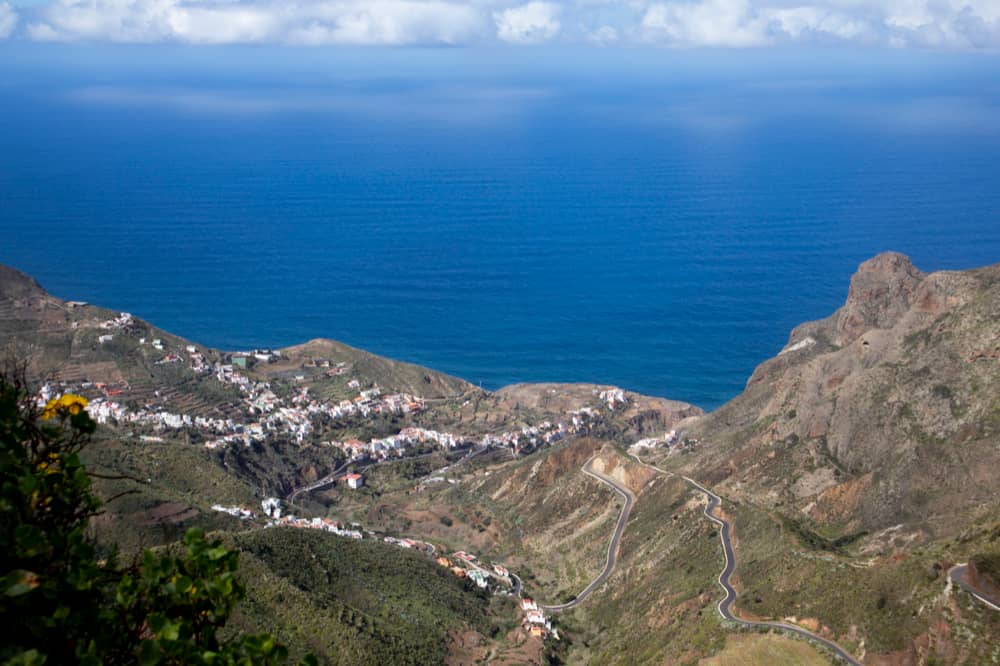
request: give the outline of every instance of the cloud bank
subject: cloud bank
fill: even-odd
[[[18,21],[18,15],[8,3],[0,2],[0,40],[6,39],[13,33]]]
[[[148,43],[169,42],[200,44],[265,43],[299,45],[428,45],[576,43],[598,45],[622,44],[676,47],[763,47],[787,44],[838,44],[960,50],[1000,50],[1000,0],[580,0],[513,2],[498,0],[50,0],[40,5],[24,5],[17,10],[8,2],[0,2],[0,38],[12,37],[40,41],[83,41]]]

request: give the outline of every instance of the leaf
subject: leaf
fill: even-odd
[[[20,569],[9,572],[4,578],[3,581],[4,594],[9,597],[14,597],[23,595],[38,587],[40,584],[39,576],[33,572],[25,570]]]

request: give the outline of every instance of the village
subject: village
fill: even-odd
[[[445,453],[466,452],[461,459],[422,478],[418,490],[435,481],[460,482],[443,475],[453,467],[488,449],[507,449],[514,458],[589,430],[602,416],[602,408],[614,412],[630,404],[625,391],[613,387],[595,394],[598,405],[567,411],[565,420],[542,422],[505,431],[470,436],[409,425],[388,436],[370,438],[322,439],[323,428],[333,421],[374,419],[382,414],[415,415],[426,411],[426,399],[407,393],[384,393],[377,384],[365,386],[357,379],[350,379],[344,386],[355,393],[352,398],[330,401],[315,397],[305,382],[306,365],[302,374],[291,374],[277,386],[254,378],[246,371],[258,364],[273,363],[283,358],[280,351],[265,349],[228,353],[212,363],[194,344],[173,345],[160,338],[139,337],[138,344],[160,355],[156,365],[181,364],[195,374],[236,390],[236,407],[231,416],[208,416],[170,411],[158,402],[160,390],[153,391],[153,398],[130,408],[121,397],[129,391],[127,384],[47,382],[38,396],[40,406],[61,393],[83,390],[94,396],[87,410],[98,423],[146,430],[134,433],[146,442],[158,442],[166,431],[188,430],[199,433],[198,444],[209,450],[230,446],[245,447],[278,439],[329,448],[340,453],[343,462],[327,476],[292,492],[288,499],[338,481],[352,491],[365,487],[364,471],[372,465],[440,450]],[[520,579],[498,562],[480,562],[475,554],[462,550],[443,555],[435,545],[422,540],[368,530],[356,523],[345,524],[327,517],[304,518],[286,512],[286,500],[270,497],[263,499],[260,512],[239,506],[212,505],[212,509],[232,516],[261,529],[283,528],[320,530],[347,539],[374,539],[430,557],[453,575],[486,592],[517,597],[522,626],[527,634],[542,639],[560,637],[543,608],[524,594]],[[134,319],[126,312],[101,324],[100,345],[113,343],[116,331],[134,326]],[[351,369],[347,363],[322,358],[311,363],[329,377],[342,376]],[[677,444],[678,436],[673,430],[660,437],[648,437],[633,444],[633,450]]]
[[[448,452],[467,451],[466,457],[491,449],[507,449],[515,457],[588,430],[601,415],[597,409],[585,407],[567,412],[565,422],[544,421],[507,431],[473,437],[414,426],[403,427],[395,434],[363,441],[357,438],[317,440],[317,422],[321,419],[367,419],[382,414],[419,414],[426,410],[426,401],[419,396],[403,393],[384,394],[378,385],[364,386],[355,378],[345,385],[357,393],[353,398],[327,402],[313,397],[308,386],[295,386],[306,378],[302,375],[291,376],[291,384],[276,392],[270,382],[256,380],[245,373],[252,364],[275,362],[282,358],[280,351],[265,349],[230,353],[212,364],[194,344],[172,349],[163,339],[139,337],[138,345],[163,354],[155,365],[183,364],[193,372],[238,389],[240,412],[251,418],[213,417],[173,412],[151,403],[131,410],[118,398],[129,390],[126,384],[48,382],[42,388],[37,399],[41,405],[59,394],[81,390],[100,393],[88,404],[88,413],[100,424],[149,429],[157,433],[189,429],[205,437],[201,445],[209,450],[227,446],[251,446],[278,437],[301,445],[310,442],[339,451],[346,462],[364,465],[404,458],[431,448]],[[285,513],[285,501],[271,496],[263,500],[261,513],[239,506],[212,505],[212,509],[265,528],[280,527],[319,530],[349,539],[377,538],[387,544],[425,554],[456,576],[489,593],[518,596],[523,628],[537,638],[559,637],[550,619],[530,597],[522,597],[521,580],[500,563],[482,564],[475,554],[460,550],[445,556],[432,544],[412,538],[381,534],[356,524],[346,525],[329,518],[305,518]],[[131,328],[136,322],[130,314],[124,313],[100,324],[99,344],[112,343],[117,330]],[[349,472],[330,476],[302,489],[309,491],[337,480],[353,491],[365,485],[364,474]],[[624,391],[614,388],[600,392],[597,401],[611,411],[629,404]],[[350,366],[326,359],[313,362],[329,376],[344,375]],[[635,447],[652,446],[672,442],[673,432],[661,438],[642,439]],[[423,484],[443,479],[450,465],[423,479]],[[146,442],[163,441],[159,436],[136,433]]]
[[[363,387],[357,378],[350,380],[346,387],[358,392],[354,398],[331,402],[312,397],[308,386],[292,386],[288,397],[279,397],[269,382],[255,380],[245,373],[249,363],[270,363],[282,358],[281,351],[266,349],[231,353],[222,361],[210,364],[196,346],[188,344],[173,350],[160,338],[140,337],[137,344],[165,354],[156,364],[185,363],[194,373],[213,376],[220,384],[234,387],[239,391],[241,411],[251,418],[244,421],[228,416],[207,416],[179,413],[153,405],[130,409],[119,398],[130,387],[126,384],[48,382],[42,387],[38,397],[40,405],[62,392],[99,392],[90,402],[88,411],[98,423],[163,431],[192,430],[204,437],[203,446],[208,449],[266,443],[269,439],[283,439],[301,445],[316,439],[317,421],[321,419],[372,418],[381,414],[419,414],[427,408],[422,397],[404,393],[383,394],[378,386]],[[484,449],[508,448],[513,456],[528,453],[540,446],[551,444],[585,429],[599,414],[591,407],[569,412],[567,423],[544,422],[501,433],[488,433],[476,438],[412,426],[403,428],[393,435],[373,439],[319,440],[316,444],[339,450],[348,462],[377,462],[406,457],[416,450],[425,451],[430,446],[449,452],[477,447]],[[118,317],[99,323],[99,329],[109,331],[98,336],[99,343],[105,344],[114,340],[115,330],[129,330],[137,324],[131,314],[122,312]],[[612,410],[628,401],[620,388],[601,392],[599,399]],[[313,362],[329,376],[342,375],[348,368],[347,364],[325,359]],[[294,381],[304,381],[303,375],[295,375]]]
[[[356,522],[348,526],[328,518],[303,518],[284,513],[285,503],[278,498],[270,497],[262,501],[262,514],[243,507],[214,505],[212,509],[246,521],[262,522],[262,529],[281,527],[318,530],[346,538],[360,540],[366,537],[378,539],[387,544],[421,553],[434,559],[437,564],[445,568],[458,578],[467,580],[477,588],[492,594],[501,594],[519,597],[518,608],[522,614],[521,625],[530,635],[544,640],[549,637],[559,640],[558,630],[554,628],[551,620],[530,597],[524,597],[520,579],[500,563],[483,564],[475,554],[460,550],[449,555],[439,555],[439,549],[431,543],[411,538],[388,535],[364,528]]]

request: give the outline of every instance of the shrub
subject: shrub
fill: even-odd
[[[89,520],[98,513],[101,503],[91,491],[91,478],[78,456],[97,427],[86,412],[87,401],[79,396],[65,395],[38,406],[20,375],[0,376],[0,639],[0,661],[9,664],[127,663],[214,664],[269,664],[284,661],[288,651],[267,635],[242,635],[222,643],[216,635],[245,593],[236,580],[237,556],[195,529],[186,533],[183,552],[145,552],[141,563],[121,568],[114,558],[100,561],[87,531]]]

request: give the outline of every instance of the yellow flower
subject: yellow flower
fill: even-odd
[[[41,418],[47,420],[67,413],[73,415],[78,414],[86,408],[88,401],[81,396],[73,394],[64,394],[58,398],[50,399],[42,411]]]

